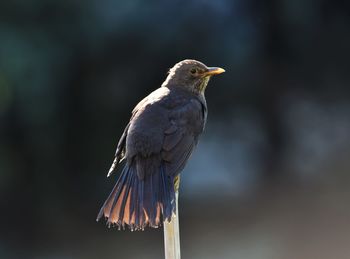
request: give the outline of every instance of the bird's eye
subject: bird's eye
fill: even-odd
[[[191,74],[196,74],[197,73],[197,69],[195,68],[193,68],[190,70]]]

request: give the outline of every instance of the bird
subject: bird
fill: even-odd
[[[193,59],[187,59],[175,64],[169,71],[166,79],[161,86],[139,102],[132,111],[130,120],[124,130],[116,148],[115,157],[107,176],[108,178],[120,163],[125,160],[124,166],[118,179],[112,191],[104,203],[97,217],[98,222],[104,216],[108,226],[116,226],[120,229],[127,227],[132,231],[137,230],[144,230],[146,226],[156,228],[160,226],[166,221],[170,222],[172,216],[176,211],[175,192],[179,190],[180,175],[198,142],[199,137],[204,130],[207,118],[207,103],[205,97],[205,91],[211,77],[226,72],[222,67],[208,67],[203,63]]]

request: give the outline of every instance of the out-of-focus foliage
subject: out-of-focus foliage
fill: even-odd
[[[162,232],[158,230],[135,234],[106,230],[103,225],[93,222],[99,208],[116,180],[105,179],[119,137],[134,105],[143,97],[160,85],[172,65],[185,58],[195,58],[209,65],[224,67],[227,72],[211,81],[207,90],[209,113],[207,128],[193,157],[182,176],[180,206],[184,258],[348,258],[346,242],[350,240],[350,230],[344,227],[346,215],[350,215],[348,186],[350,166],[350,87],[350,7],[347,1],[259,1],[249,0],[137,1],[100,0],[74,1],[15,0],[0,2],[0,201],[1,207],[0,258],[162,258]],[[311,247],[302,243],[299,237],[316,239]],[[318,240],[321,227],[330,238]],[[328,250],[339,253],[323,253],[323,242],[330,244]]]

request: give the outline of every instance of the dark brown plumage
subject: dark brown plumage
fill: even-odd
[[[204,95],[205,89],[211,76],[225,71],[220,68],[209,68],[202,63],[195,60],[185,60],[178,63],[170,70],[167,78],[160,88],[153,92],[137,104],[118,144],[114,161],[109,172],[108,176],[112,173],[120,161],[126,160],[124,168],[115,186],[100,211],[97,220],[104,216],[108,219],[108,224],[116,224],[119,228],[127,225],[133,230],[142,229],[146,226],[157,227],[166,220],[170,220],[172,215],[176,211],[174,181],[184,167],[198,141],[198,137],[204,129],[207,116],[207,105]]]

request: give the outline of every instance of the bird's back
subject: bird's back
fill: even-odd
[[[126,143],[126,158],[131,159],[136,155],[140,155],[145,157],[161,152],[164,140],[164,136],[167,129],[175,126],[180,127],[184,134],[189,134],[196,138],[203,130],[206,118],[206,103],[196,96],[180,89],[170,89],[166,87],[160,87],[142,100],[138,104],[133,111],[133,115],[130,121],[130,125],[127,132]]]

